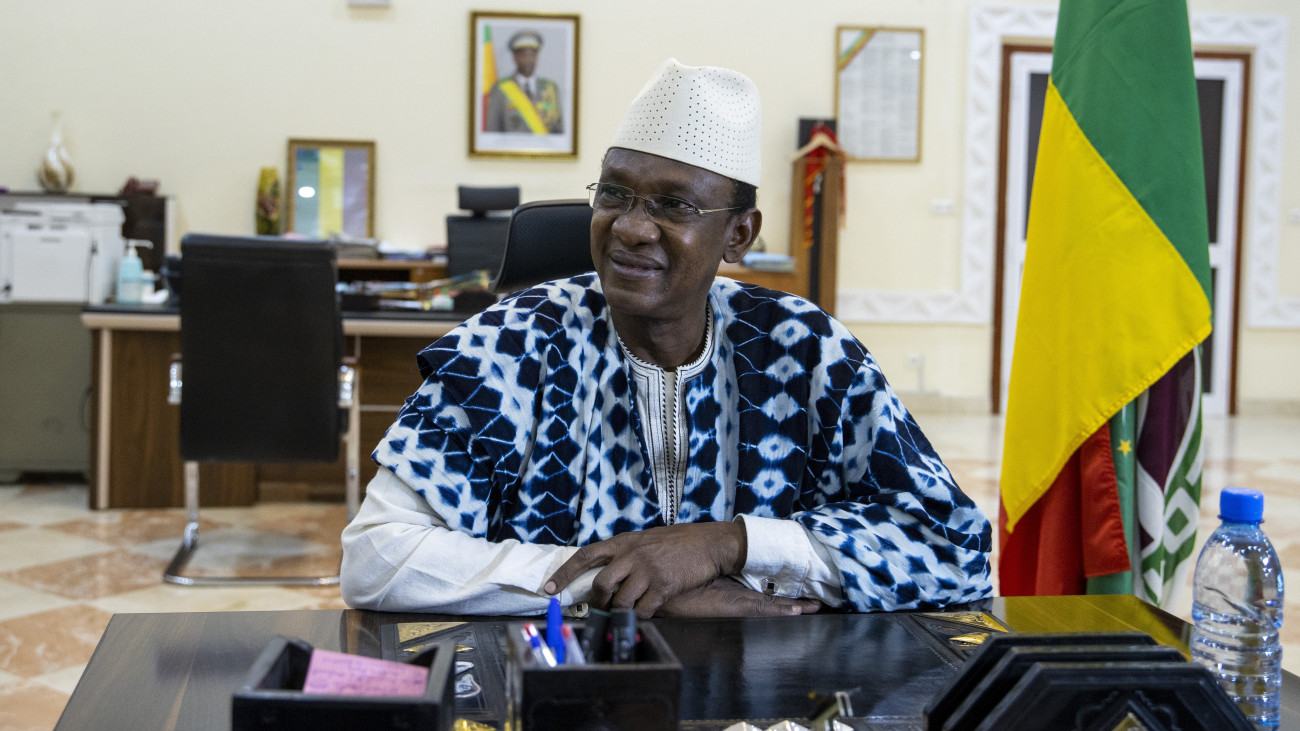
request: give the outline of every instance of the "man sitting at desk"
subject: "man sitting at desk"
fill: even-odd
[[[873,358],[842,324],[802,298],[715,276],[720,261],[739,262],[756,238],[763,218],[754,205],[760,170],[759,97],[750,79],[727,69],[683,66],[669,59],[632,102],[602,163],[599,181],[591,186],[591,252],[597,271],[529,289],[475,316],[419,354],[424,380],[373,454],[380,467],[358,515],[343,533],[342,591],[349,605],[370,609],[468,614],[536,614],[558,593],[564,605],[633,606],[640,615],[730,616],[814,612],[823,605],[860,611],[902,609],[976,600],[989,594],[990,523],[954,480],[887,383]]]

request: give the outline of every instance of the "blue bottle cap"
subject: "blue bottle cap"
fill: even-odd
[[[1227,521],[1250,523],[1258,523],[1262,521],[1264,499],[1262,493],[1252,489],[1236,487],[1226,487],[1220,494],[1220,518]]]

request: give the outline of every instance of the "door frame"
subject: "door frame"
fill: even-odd
[[[1051,54],[1052,45],[1046,41],[1042,43],[1006,43],[1001,44],[996,197],[992,317],[992,366],[990,376],[990,405],[993,413],[1003,412],[1004,370],[1011,352],[1014,332],[1008,335],[1004,326],[1007,296],[1007,236],[1008,216],[1026,214],[1018,204],[1008,209],[1009,192],[1022,196],[1025,190],[1009,176],[1010,162],[1024,163],[1019,154],[1011,149],[1013,144],[1023,144],[1010,123],[1016,85],[1012,83],[1014,60],[1018,54]],[[1237,410],[1237,366],[1241,324],[1240,313],[1242,260],[1248,137],[1250,126],[1251,53],[1243,52],[1195,52],[1196,61],[1222,61],[1241,63],[1240,106],[1236,111],[1237,123],[1235,170],[1220,170],[1220,201],[1225,188],[1234,197],[1227,205],[1233,214],[1227,230],[1221,214],[1216,239],[1221,242],[1226,234],[1232,238],[1231,262],[1218,261],[1219,272],[1227,265],[1231,287],[1226,297],[1221,295],[1222,286],[1215,292],[1213,304],[1216,310],[1229,306],[1231,336],[1225,347],[1215,343],[1217,369],[1226,366],[1226,394],[1214,393],[1210,412],[1235,414]],[[1220,141],[1221,151],[1226,151],[1229,140]],[[1007,191],[1010,185],[1016,185],[1017,191]]]

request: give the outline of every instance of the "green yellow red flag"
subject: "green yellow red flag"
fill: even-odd
[[[1001,487],[1001,593],[1046,593],[1040,579],[1056,569],[1041,564],[1055,560],[1042,546],[1057,539],[1040,529],[1044,510],[1073,512],[1081,523],[1084,548],[1073,552],[1071,571],[1094,577],[1130,568],[1123,516],[1135,510],[1118,499],[1109,421],[1185,360],[1211,331],[1208,238],[1198,107],[1185,0],[1062,0],[1044,109],[1028,223],[1027,246],[1006,416]],[[1071,579],[1054,585],[1056,592],[1070,593]]]
[[[486,131],[488,101],[491,90],[497,81],[496,61],[490,26],[484,24],[484,31],[482,49],[482,66],[483,70],[481,92],[481,119],[482,131]]]

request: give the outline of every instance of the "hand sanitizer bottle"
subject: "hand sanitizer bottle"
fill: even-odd
[[[127,240],[124,255],[119,264],[117,280],[117,302],[123,304],[139,304],[142,298],[143,264],[134,247],[141,242]]]

